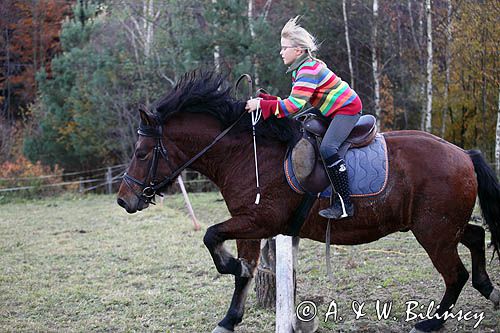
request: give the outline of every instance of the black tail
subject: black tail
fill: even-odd
[[[492,169],[486,162],[480,151],[476,150],[471,150],[467,152],[472,160],[477,177],[478,183],[478,194],[483,217],[491,233],[491,243],[494,248],[493,257],[496,253],[500,261],[500,186],[494,171]]]

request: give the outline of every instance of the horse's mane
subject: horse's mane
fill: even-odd
[[[212,71],[206,71],[196,70],[183,75],[172,90],[159,99],[152,105],[152,109],[157,112],[162,122],[165,122],[171,117],[180,112],[184,113],[190,113],[194,117],[200,113],[208,114],[216,118],[221,124],[223,128],[228,127],[240,117],[244,110],[246,101],[238,101],[231,96],[231,88],[223,76]],[[289,144],[296,140],[298,135],[298,122],[287,118],[281,119],[272,117],[264,122],[262,118],[256,126],[256,132],[257,136],[265,139],[288,143]],[[251,115],[247,113],[240,121],[240,123],[230,133],[249,131],[251,134]]]

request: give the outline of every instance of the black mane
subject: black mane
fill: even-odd
[[[199,71],[185,73],[172,90],[157,101],[152,105],[152,109],[156,111],[163,123],[172,116],[179,112],[186,113],[192,113],[194,118],[197,113],[209,114],[217,119],[221,124],[223,128],[226,128],[238,119],[244,111],[246,101],[239,101],[231,97],[231,88],[225,81],[223,76],[214,72]],[[281,142],[290,143],[296,140],[298,135],[298,122],[287,118],[279,119],[273,117],[265,121],[262,118],[256,126],[256,132],[257,136],[269,140],[273,140]],[[251,131],[251,119],[250,114],[246,114],[235,129],[229,133],[247,131]]]

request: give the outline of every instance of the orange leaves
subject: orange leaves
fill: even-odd
[[[10,113],[16,115],[19,108],[25,106],[34,100],[36,93],[36,86],[35,75],[43,67],[50,73],[50,61],[60,49],[59,34],[64,17],[70,13],[70,3],[57,0],[7,0],[1,5],[2,13],[0,20],[0,28],[2,32],[2,41],[6,45],[0,52],[0,57],[8,64],[2,68],[6,71],[1,75],[9,84],[9,88],[3,83],[3,96],[9,95],[15,99],[9,107]]]
[[[22,155],[11,161],[7,161],[0,165],[0,188],[7,188],[25,186],[33,186],[60,183],[62,179],[63,170],[56,165],[53,169],[48,166],[42,165],[40,161],[34,163],[30,162],[27,158]]]

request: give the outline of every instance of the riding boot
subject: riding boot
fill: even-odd
[[[320,216],[331,219],[339,219],[353,216],[354,212],[354,208],[350,199],[350,191],[348,179],[348,175],[346,165],[343,159],[340,159],[331,165],[327,166],[326,170],[331,181],[334,189],[338,193],[333,193],[332,198],[333,204],[328,208],[324,209],[319,212]]]

